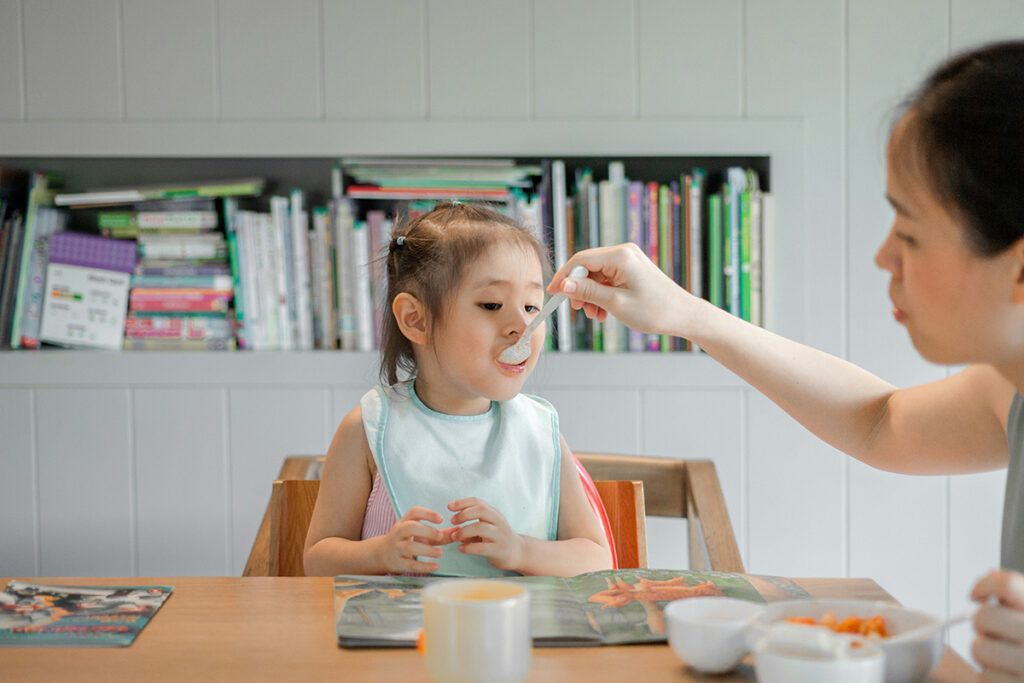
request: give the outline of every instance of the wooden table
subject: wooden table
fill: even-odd
[[[266,680],[397,681],[408,683],[426,680],[421,657],[414,649],[386,650],[345,650],[336,645],[333,610],[333,584],[330,578],[139,578],[75,578],[24,579],[24,580],[68,585],[172,585],[175,591],[129,648],[0,648],[0,679],[7,681],[237,681]],[[755,680],[749,659],[729,676],[702,677],[681,663],[666,644],[577,648],[534,648],[530,681],[711,681],[718,683]],[[893,599],[871,579],[796,579],[812,596],[889,600]],[[930,680],[962,683],[976,679],[976,673],[958,656],[949,649]]]

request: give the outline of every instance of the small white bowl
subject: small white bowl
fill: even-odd
[[[911,683],[926,679],[938,663],[944,650],[942,621],[934,616],[887,602],[856,600],[822,600],[800,600],[772,603],[765,606],[761,614],[753,621],[748,644],[752,650],[773,623],[783,621],[788,617],[809,617],[819,620],[828,611],[833,611],[838,621],[850,616],[866,618],[880,614],[886,621],[889,638],[870,641],[879,647],[885,658],[885,683]],[[912,637],[904,639],[899,635],[925,626],[934,626],[934,630],[925,630]]]
[[[880,648],[860,636],[840,635],[822,627],[811,627],[780,622],[768,628],[753,649],[757,682],[765,683],[883,683],[885,668],[884,656]]]
[[[748,651],[747,634],[751,621],[761,613],[763,605],[736,598],[707,596],[675,600],[666,605],[664,612],[669,642],[672,648],[681,659],[699,672],[712,674],[723,673],[734,668]]]

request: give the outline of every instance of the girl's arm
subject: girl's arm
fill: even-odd
[[[560,492],[557,541],[546,541],[524,536],[522,563],[517,571],[527,575],[550,575],[571,576],[591,571],[611,568],[611,552],[601,524],[591,507],[584,490],[571,453],[564,439],[560,436],[561,450]]]
[[[437,571],[437,563],[417,561],[416,556],[441,556],[440,547],[426,543],[427,539],[441,541],[441,532],[422,523],[423,520],[441,523],[441,514],[418,507],[412,508],[386,535],[360,540],[365,509],[372,485],[370,465],[372,458],[363,427],[360,408],[356,408],[343,419],[328,450],[322,474],[319,492],[305,542],[304,559],[305,573],[310,576],[344,574],[425,573]]]
[[[1015,387],[991,366],[973,366],[952,377],[912,388],[898,389],[854,364],[756,327],[686,292],[661,272],[634,244],[588,250],[574,255],[554,276],[548,290],[567,292],[574,308],[583,308],[589,316],[601,319],[609,313],[638,331],[677,335],[692,340],[716,360],[770,398],[805,427],[836,448],[876,468],[903,473],[932,474],[975,472],[1007,466],[1006,420]],[[591,277],[576,281],[564,279],[576,264],[587,267]]]

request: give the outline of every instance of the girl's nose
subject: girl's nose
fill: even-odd
[[[517,316],[510,316],[506,326],[505,335],[517,338],[521,335],[529,323],[529,320],[523,311],[519,310]]]
[[[898,272],[900,267],[899,256],[895,244],[896,240],[891,230],[876,253],[874,261],[877,266],[882,269],[888,271],[895,276],[899,274]]]

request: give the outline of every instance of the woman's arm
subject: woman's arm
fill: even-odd
[[[548,291],[566,291],[574,308],[584,308],[588,316],[600,319],[608,313],[639,331],[677,335],[692,340],[717,361],[751,384],[824,441],[876,468],[905,473],[936,474],[982,471],[1007,466],[1006,418],[1014,392],[1012,384],[989,366],[975,366],[944,380],[900,390],[854,364],[756,327],[686,292],[661,272],[634,244],[583,251],[573,256],[554,276]],[[566,280],[566,275],[576,264],[588,267],[590,279]]]
[[[571,576],[590,571],[611,568],[611,552],[601,524],[587,500],[572,454],[564,439],[560,435],[561,449],[560,491],[558,526],[558,541],[546,541],[524,536],[523,559],[520,573],[531,575],[552,575]]]
[[[437,570],[437,563],[418,561],[416,556],[437,557],[441,554],[440,548],[427,542],[444,540],[440,531],[421,522],[441,523],[441,514],[418,507],[413,508],[385,535],[360,541],[365,509],[372,485],[370,465],[372,457],[362,424],[361,409],[357,407],[343,419],[328,450],[322,474],[319,492],[305,542],[304,567],[307,575],[408,573],[429,573]]]

